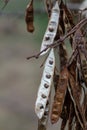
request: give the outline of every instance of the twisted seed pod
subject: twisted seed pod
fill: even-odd
[[[54,51],[55,50],[51,49],[50,53],[46,61],[42,77],[40,86],[38,91],[37,98],[35,106],[35,111],[39,119],[41,119],[44,113],[46,106],[49,96],[51,88],[53,77],[55,65],[55,60]]]
[[[27,27],[27,31],[32,33],[34,30],[33,19],[34,21],[34,15],[33,4],[33,0],[31,0],[27,6],[26,10],[25,19]]]
[[[59,80],[57,88],[55,97],[54,98],[53,106],[52,107],[51,120],[52,124],[56,123],[58,120],[62,111],[62,109],[63,105],[66,92],[67,88],[66,90],[67,86],[68,80],[68,71],[66,67],[60,72]]]
[[[52,44],[56,35],[57,30],[59,22],[59,18],[60,12],[58,2],[57,0],[52,9],[52,11],[51,16],[49,21],[48,26],[43,39],[40,51],[44,50],[47,46],[48,45]],[[42,55],[47,53],[49,49],[48,49],[42,53],[40,54]]]
[[[80,82],[77,82],[76,78],[77,80],[76,67],[76,58],[71,65],[69,67],[69,73],[70,71],[69,76],[69,85],[68,89],[73,103],[74,104],[74,108],[77,120],[79,121],[81,127],[84,128],[85,128],[85,118],[82,110],[82,106],[80,105],[81,93],[81,87],[79,83]]]

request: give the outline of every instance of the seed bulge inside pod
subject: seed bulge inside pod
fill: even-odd
[[[54,29],[51,25],[51,27],[49,27],[49,31],[52,32],[54,31]]]
[[[47,79],[50,79],[51,77],[50,73],[49,75],[48,73],[46,76]]]
[[[49,35],[48,37],[47,35],[45,38],[46,41],[50,39]]]
[[[43,109],[44,108],[42,104],[40,107],[40,109]]]
[[[47,87],[48,89],[49,85],[45,83],[44,86],[46,89]]]
[[[53,63],[53,61],[51,60],[49,60],[49,64],[52,65]]]
[[[42,98],[46,98],[46,95],[42,94],[42,96],[41,94]]]
[[[44,114],[45,116],[48,115],[48,111],[45,111]]]

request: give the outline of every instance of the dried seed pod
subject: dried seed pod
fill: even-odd
[[[68,24],[67,26],[70,27],[71,25],[71,29],[74,25],[72,14],[68,7],[64,4],[63,3],[64,12],[65,10],[66,17],[68,21],[67,25]]]
[[[40,86],[38,92],[37,98],[35,106],[35,111],[39,119],[41,119],[44,113],[46,106],[46,104],[48,100],[51,88],[53,78],[55,65],[55,60],[54,51],[55,50],[51,49],[50,53],[46,61],[42,77]],[[51,60],[51,65],[50,63]]]
[[[56,35],[57,30],[59,22],[59,18],[60,12],[58,2],[57,0],[52,9],[51,16],[49,21],[48,26],[43,39],[40,51],[44,50],[47,46],[47,45],[51,45],[53,42]],[[42,53],[40,54],[42,55],[47,53],[49,49],[48,49]]]
[[[63,106],[64,100],[66,94],[68,79],[68,71],[66,67],[60,72],[59,80],[56,92],[54,99],[53,106],[52,105],[51,119],[52,124],[57,122],[61,114]]]
[[[85,118],[83,113],[82,108],[80,104],[81,94],[81,87],[79,83],[80,82],[77,82],[76,67],[76,61],[75,61],[70,65],[69,69],[69,73],[70,71],[69,76],[69,85],[68,89],[72,100],[74,105],[75,113],[78,120],[82,128],[85,128]]]
[[[84,37],[80,29],[78,29],[75,33],[75,34],[73,38],[73,49],[77,48],[78,50],[79,57],[78,55],[79,59],[78,63],[80,63],[80,67],[79,70],[81,71],[83,79],[87,87],[87,54],[86,50],[87,52],[86,46],[86,42]]]
[[[61,130],[65,130],[66,125],[69,118],[70,110],[71,103],[72,103],[68,90],[67,89],[66,95],[64,101],[62,112],[61,114],[62,122],[61,126]]]
[[[54,86],[55,92],[56,92],[59,79],[59,75],[55,73],[55,70],[54,73],[53,80]]]
[[[47,102],[46,106],[43,117],[40,119],[38,119],[38,130],[46,130],[47,125],[48,121],[49,114],[50,106],[50,95],[49,98]]]
[[[84,120],[82,114],[81,110],[80,112],[79,109],[78,110],[77,105],[74,98],[73,97],[70,87],[68,87],[69,92],[73,102],[75,111],[76,116],[80,124],[81,128],[85,129],[84,128],[85,125]],[[81,107],[80,106],[80,108],[81,108]]]
[[[51,13],[52,5],[51,0],[45,0],[46,9],[49,17],[50,19]]]
[[[85,82],[87,88],[87,62],[83,54],[80,52],[81,65],[81,69],[84,82]]]
[[[33,23],[34,19],[34,13],[33,4],[33,0],[31,0],[27,6],[26,11],[25,19],[27,27],[27,31],[32,33],[34,31],[34,27]]]
[[[70,108],[69,117],[68,121],[69,119],[68,128],[70,130],[72,130],[73,122],[74,117],[75,119],[75,112],[73,102],[71,100]]]

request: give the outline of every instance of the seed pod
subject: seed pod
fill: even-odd
[[[65,96],[67,88],[68,78],[68,71],[66,67],[60,72],[59,80],[56,92],[54,99],[54,102],[52,107],[51,120],[52,124],[56,123],[58,120],[61,114],[63,106]]]
[[[33,0],[31,0],[29,4],[27,5],[25,19],[27,27],[27,31],[32,33],[34,30],[33,19],[34,21],[34,15],[33,4]]]
[[[46,106],[49,96],[51,88],[53,77],[55,65],[55,60],[54,51],[55,50],[51,49],[50,53],[46,61],[42,77],[40,86],[38,92],[37,98],[35,106],[35,111],[39,119],[41,119],[44,113]]]
[[[38,119],[38,130],[46,130],[48,121],[49,114],[50,106],[50,95],[49,98],[47,102],[46,106],[43,117],[40,119]]]
[[[52,5],[51,0],[45,0],[46,9],[49,17],[50,19],[51,13]]]
[[[56,35],[57,30],[59,22],[59,16],[60,12],[58,2],[57,0],[52,9],[52,11],[51,16],[49,21],[48,26],[43,39],[40,51],[44,50],[47,46],[47,45],[51,45],[53,42]],[[48,49],[42,53],[40,54],[42,55],[47,53],[49,49]]]
[[[69,76],[69,85],[68,89],[73,103],[74,104],[74,108],[77,120],[79,121],[81,127],[84,128],[85,128],[85,118],[83,112],[81,104],[80,106],[81,94],[81,87],[77,79],[76,66],[76,60],[75,62],[76,58],[71,65],[69,67],[69,73],[70,71]]]
[[[87,62],[83,54],[80,52],[81,65],[82,73],[83,79],[86,85],[87,88]]]
[[[68,91],[67,89],[66,95],[64,101],[62,112],[61,114],[62,122],[61,126],[61,130],[65,130],[66,124],[67,126],[67,122],[69,119],[69,117],[71,102],[72,104],[71,99]]]

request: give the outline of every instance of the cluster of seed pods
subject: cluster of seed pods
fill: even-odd
[[[75,39],[82,38],[80,43],[85,43],[81,30],[77,31],[75,31],[75,34],[72,33],[69,38],[69,42],[73,51],[69,59],[66,47],[66,42],[61,40],[65,34],[69,32],[70,29],[74,30],[75,28],[76,30],[71,13],[67,7],[62,0],[59,2],[61,0],[45,0],[46,9],[48,14],[49,20],[47,28],[43,38],[40,50],[39,56],[43,56],[47,53],[49,53],[44,64],[44,68],[42,76],[37,95],[37,97],[35,105],[35,111],[38,118],[38,130],[46,130],[46,127],[48,120],[50,108],[50,99],[52,82],[53,82],[55,90],[55,94],[54,99],[52,106],[51,117],[50,116],[51,122],[52,124],[56,123],[59,119],[61,117],[62,119],[61,128],[59,129],[64,130],[67,124],[68,121],[68,130],[72,130],[74,125],[74,120],[76,121],[75,128],[75,130],[79,129],[80,130],[87,130],[86,127],[85,123],[87,118],[86,119],[85,113],[87,113],[87,104],[85,108],[84,106],[85,102],[85,94],[83,90],[79,75],[81,75],[81,79],[83,77],[85,81],[84,82],[85,86],[87,83],[87,66],[86,59],[87,61],[86,51],[84,56],[83,48],[86,47],[83,45],[81,49],[79,48],[79,52],[76,48],[82,46],[78,46],[78,40]],[[34,30],[33,20],[34,18],[33,1],[35,0],[31,0],[27,7],[25,19],[27,27],[27,30],[32,33]],[[60,64],[60,70],[57,74],[55,73],[57,69],[55,63],[55,56],[54,49],[58,51],[59,58]],[[53,43],[57,44],[58,40],[60,40],[60,45],[59,43],[56,49]],[[80,68],[77,64],[81,64]],[[58,79],[54,80],[55,76]],[[80,57],[79,59],[78,57],[78,52]],[[82,72],[80,74],[78,70]]]

